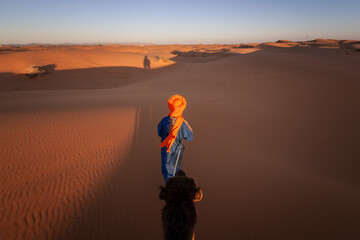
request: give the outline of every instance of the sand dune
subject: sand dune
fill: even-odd
[[[0,54],[0,154],[1,158],[0,195],[0,239],[162,239],[160,210],[163,203],[157,198],[159,184],[163,184],[160,168],[160,152],[156,130],[159,120],[168,112],[166,102],[169,96],[176,93],[184,95],[189,103],[184,115],[194,130],[195,140],[186,145],[182,168],[204,190],[204,200],[197,205],[198,221],[195,232],[198,239],[359,239],[358,223],[360,194],[359,162],[360,110],[360,52],[345,47],[352,41],[340,43],[338,49],[294,46],[284,43],[256,45],[252,48],[238,48],[239,45],[145,46],[58,47]],[[56,71],[38,78],[28,79],[19,74],[31,64],[58,64]],[[224,48],[231,49],[225,54],[191,58],[178,58],[169,52],[176,50],[183,52],[196,51],[214,53]],[[142,63],[145,53],[150,57],[154,69],[149,71],[142,70]],[[156,56],[163,56],[174,60],[174,65],[156,61]]]
[[[58,65],[57,70],[82,69],[84,68],[103,67],[123,66],[130,67],[138,67],[142,68],[142,60],[147,49],[134,49],[130,47],[125,49],[121,46],[77,46],[75,47],[51,47],[44,49],[33,51],[25,51],[0,55],[0,62],[6,62],[6,64],[0,64],[0,72],[4,72],[23,73],[26,68],[31,65],[39,65],[54,64]],[[161,65],[150,56],[155,68]]]
[[[134,135],[136,118],[136,108],[113,109],[78,111],[43,112],[31,114],[1,114],[1,145],[2,167],[1,171],[11,173],[2,176],[1,203],[3,209],[0,235],[8,239],[45,239],[68,238],[69,233],[64,231],[69,223],[74,222],[84,209],[89,208],[92,201],[98,197],[96,191],[107,179],[106,175],[111,169],[120,167],[126,163],[126,158],[132,143],[132,139]],[[96,226],[86,226],[90,229]]]

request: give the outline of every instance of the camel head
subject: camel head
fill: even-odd
[[[197,188],[194,179],[187,177],[184,171],[180,170],[175,177],[168,179],[165,185],[165,187],[161,186],[160,188],[159,197],[161,200],[165,200],[167,202],[178,202],[189,201],[198,202],[202,200],[203,194],[201,188]]]
[[[201,189],[196,186],[194,179],[188,177],[181,169],[176,175],[176,176],[168,179],[164,187],[160,187],[159,197],[161,200],[165,200],[166,204],[162,209],[162,221],[165,240],[189,240],[194,239],[194,229],[197,217],[195,206],[195,202],[201,201],[203,194]]]

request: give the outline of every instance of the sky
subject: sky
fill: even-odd
[[[300,1],[286,0],[269,1],[265,0],[250,0],[246,1],[224,0],[219,1],[207,0],[158,1],[146,0],[134,0],[130,1],[114,0],[17,0],[0,0],[0,44],[53,43],[57,44],[66,43],[92,43],[96,42],[111,43],[142,43],[165,44],[192,44],[196,43],[213,44],[217,43],[230,44],[273,41],[283,39],[295,41],[310,40],[317,38],[350,39],[360,40],[360,0],[304,0]]]

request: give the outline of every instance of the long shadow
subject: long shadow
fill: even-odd
[[[160,212],[161,204],[158,198],[158,188],[161,183],[159,152],[156,147],[159,146],[151,139],[143,139],[143,136],[149,136],[153,135],[156,139],[156,133],[154,129],[154,123],[151,119],[151,110],[148,105],[144,104],[137,107],[136,122],[136,127],[132,147],[130,153],[126,156],[119,156],[118,164],[109,172],[104,176],[100,176],[101,185],[95,191],[95,198],[90,200],[89,207],[84,209],[78,214],[78,218],[74,219],[56,238],[61,239],[97,239],[101,240],[112,239],[161,239],[162,233],[160,218]]]
[[[159,73],[167,71],[163,68],[152,69],[151,71],[135,67],[102,67],[98,68],[75,69],[54,71],[46,74],[39,74],[34,78],[30,78],[24,74],[0,73],[0,80],[1,86],[0,91],[18,91],[41,90],[72,90],[76,89],[80,90],[97,89],[104,89],[120,87],[145,81]],[[169,65],[166,69],[171,69],[174,67]]]
[[[21,49],[23,50],[13,49],[8,49],[4,48],[6,49],[0,49],[0,55],[7,54],[22,52],[30,51],[32,50]]]
[[[13,78],[14,74],[10,72],[1,72],[0,75],[0,92],[4,90],[5,90],[9,89],[9,85],[13,84],[12,83],[11,81]]]

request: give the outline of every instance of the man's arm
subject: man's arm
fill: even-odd
[[[162,125],[162,119],[158,125],[158,136],[161,137],[162,137],[162,131],[163,133],[162,129],[163,131],[163,125],[162,127],[163,123]]]
[[[182,125],[182,136],[184,140],[188,141],[192,141],[194,136],[193,133],[192,129],[186,120],[185,119]]]

